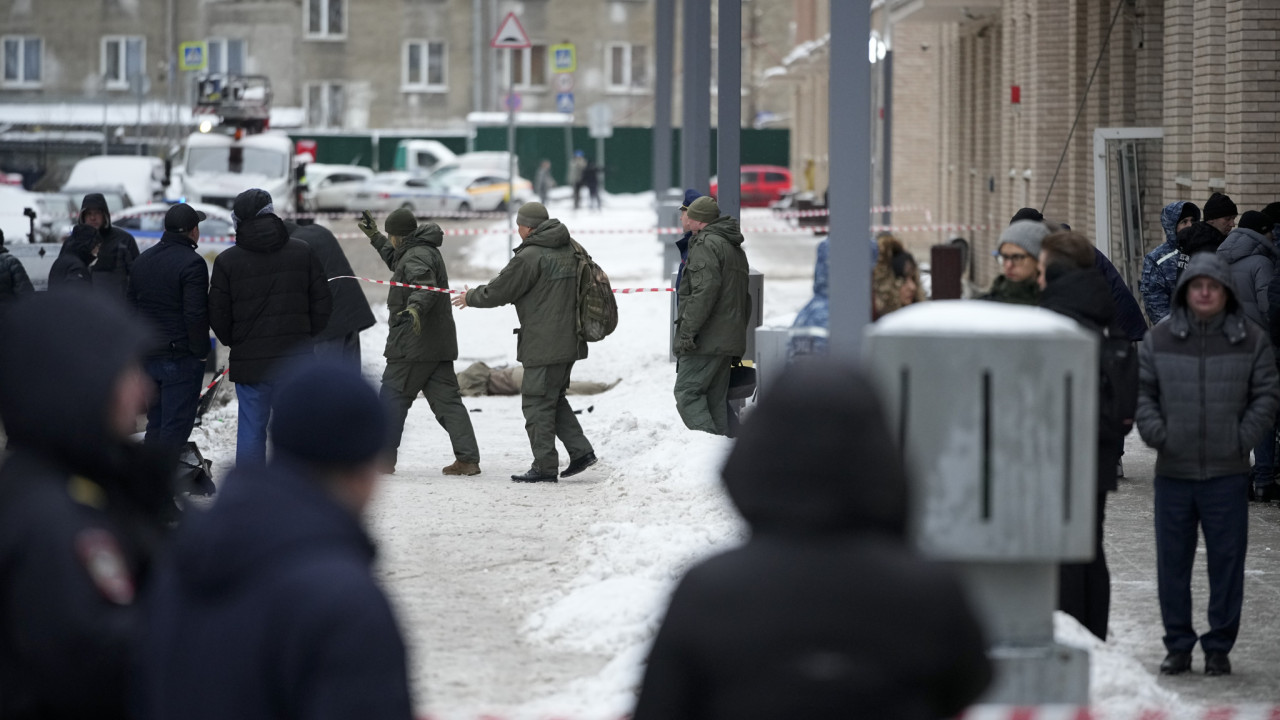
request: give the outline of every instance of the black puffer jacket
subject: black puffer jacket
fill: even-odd
[[[235,246],[222,252],[214,263],[209,292],[209,322],[219,341],[230,348],[230,381],[252,384],[270,380],[272,368],[282,359],[311,352],[314,337],[326,328],[332,309],[332,297],[319,259],[303,241],[290,238],[283,222],[274,214],[264,214],[239,223]]]
[[[83,223],[85,214],[88,210],[100,210],[104,216],[104,224],[98,231],[101,241],[97,262],[92,267],[96,287],[118,291],[121,298],[125,297],[133,262],[139,257],[139,250],[135,238],[128,232],[112,225],[109,209],[104,196],[99,193],[89,193],[83,199],[79,222]]]
[[[57,293],[37,293],[16,301],[0,330],[0,413],[8,433],[8,452],[0,462],[0,718],[125,718],[132,645],[141,618],[135,601],[148,579],[149,562],[162,535],[158,511],[172,496],[168,480],[173,467],[148,449],[128,444],[110,434],[107,421],[113,386],[128,362],[138,359],[147,339],[119,301],[74,286]]]
[[[196,246],[185,236],[166,231],[159,242],[141,255],[133,265],[128,296],[143,318],[151,322],[158,343],[150,352],[154,355],[162,355],[206,357],[210,349],[208,315],[208,264],[196,251]]]
[[[77,225],[72,231],[71,235],[64,241],[58,256],[50,268],[48,280],[48,290],[55,291],[71,285],[91,285],[94,280],[89,267],[94,261],[93,247],[98,241],[98,236],[92,227],[87,225]]]
[[[652,649],[633,720],[808,718],[875,718],[879,720],[924,720],[954,716],[981,695],[993,675],[981,632],[958,582],[946,568],[915,556],[905,538],[908,498],[905,474],[876,397],[868,381],[853,369],[822,365],[788,372],[746,423],[722,471],[729,495],[753,530],[747,544],[696,565],[679,583]]]
[[[3,244],[0,244],[0,303],[34,291],[33,286],[22,263],[5,248]]]
[[[338,280],[329,283],[332,300],[332,313],[324,330],[316,336],[315,341],[337,340],[375,325],[375,317],[358,280]],[[353,269],[337,239],[330,230],[320,225],[299,226],[289,222],[284,223],[291,237],[305,242],[319,259],[326,278],[333,278],[354,275]]]

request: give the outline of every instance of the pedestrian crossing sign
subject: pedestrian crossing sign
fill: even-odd
[[[574,44],[570,43],[551,45],[553,64],[552,68],[554,73],[571,73],[576,71],[576,49]]]
[[[197,42],[184,42],[179,45],[179,69],[183,71],[196,71],[205,70],[207,66],[207,44],[202,41]]]

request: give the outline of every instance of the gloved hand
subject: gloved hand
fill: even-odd
[[[368,238],[372,239],[380,234],[377,227],[376,222],[372,215],[367,210],[362,213],[361,219],[357,222],[357,226]]]
[[[693,337],[681,335],[676,338],[674,346],[675,353],[692,353],[696,348],[696,342]]]
[[[400,316],[409,316],[412,321],[414,334],[417,335],[421,334],[422,327],[419,308],[414,307],[410,307],[398,314]]]

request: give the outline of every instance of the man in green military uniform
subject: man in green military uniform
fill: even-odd
[[[702,197],[691,202],[686,213],[686,229],[692,231],[684,273],[678,292],[674,353],[677,357],[677,375],[674,391],[678,412],[688,428],[719,435],[730,435],[728,395],[730,368],[745,353],[750,304],[748,285],[749,265],[742,246],[744,240],[738,221],[729,216],[722,216],[714,198]]]
[[[529,472],[511,477],[515,482],[556,482],[560,474],[555,439],[560,438],[571,459],[562,476],[575,476],[598,461],[565,397],[574,362],[587,357],[587,345],[577,332],[578,264],[568,229],[557,219],[549,219],[547,209],[539,202],[524,203],[517,215],[518,231],[523,241],[506,267],[490,283],[468,290],[452,300],[456,307],[494,307],[514,303],[521,326],[517,331],[517,359],[525,366],[521,388],[523,413],[534,459]]]
[[[453,363],[458,355],[455,325],[447,297],[441,292],[393,286],[388,295],[390,327],[384,355],[387,359],[380,394],[393,410],[390,438],[385,465],[388,472],[394,472],[405,421],[409,410],[419,391],[425,396],[437,420],[450,436],[455,462],[443,468],[444,475],[476,475],[480,473],[478,447],[470,418],[462,402]],[[448,275],[439,249],[444,233],[436,223],[428,222],[418,225],[412,211],[399,209],[389,214],[384,225],[387,235],[380,233],[371,215],[366,212],[358,224],[393,274],[393,282],[442,288],[448,288]]]

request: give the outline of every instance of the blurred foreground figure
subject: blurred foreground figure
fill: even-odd
[[[861,717],[882,720],[952,717],[980,696],[993,675],[980,628],[956,579],[943,567],[919,559],[907,545],[908,486],[896,447],[868,381],[853,369],[824,363],[793,366],[747,421],[722,473],[729,495],[753,530],[747,544],[696,565],[679,583],[651,653],[633,720]]]
[[[161,511],[170,500],[169,479],[172,468],[151,450],[127,441],[148,403],[151,388],[140,363],[149,340],[119,302],[86,289],[69,288],[59,293],[41,293],[15,301],[0,330],[0,412],[8,437],[8,451],[0,463],[0,717],[6,720],[76,718],[127,718],[126,701],[133,638],[141,618],[135,602],[162,532]]]
[[[408,720],[412,717],[404,646],[391,607],[370,573],[375,549],[360,520],[379,478],[377,467],[388,430],[387,413],[373,388],[340,359],[312,360],[288,369],[275,394],[270,435],[276,451],[269,465],[240,465],[229,475],[213,508],[205,515],[192,517],[176,539],[172,555],[158,571],[141,661],[143,717],[155,719],[317,719]]]

